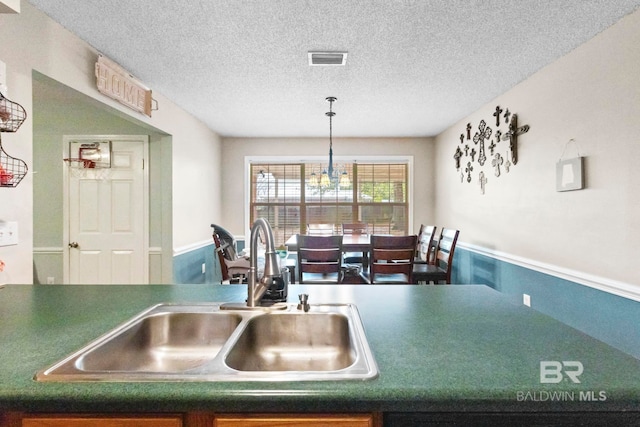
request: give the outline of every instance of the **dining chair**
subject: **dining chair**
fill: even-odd
[[[369,234],[369,228],[367,223],[359,222],[355,223],[342,223],[342,235],[365,235]],[[361,252],[348,252],[343,255],[344,263],[347,264],[358,264],[362,265],[364,257],[364,254]]]
[[[427,264],[432,263],[435,256],[435,248],[436,242],[434,239],[437,227],[433,226],[423,226],[421,228],[421,232],[418,236],[417,249],[417,253],[414,262],[416,264]]]
[[[368,280],[363,273],[368,267],[368,252],[345,252],[343,255],[343,268],[344,272],[343,277],[343,283],[363,284],[368,283]],[[348,236],[369,235],[369,224],[364,222],[356,222],[354,223],[342,223],[342,234]]]
[[[300,235],[297,235],[298,249],[297,255],[298,257],[298,283],[341,283],[343,274],[342,267],[342,235],[326,236]]]
[[[322,235],[320,236],[333,235],[334,233],[334,224],[322,223],[311,223],[307,225],[307,235]]]
[[[365,234],[365,235],[369,233],[369,227],[368,223],[360,222],[354,223],[342,223],[342,234]]]
[[[436,253],[434,264],[414,264],[413,271],[413,278],[418,283],[433,283],[437,284],[443,281],[447,284],[451,284],[451,278],[454,252],[459,234],[459,230],[456,230],[443,228],[441,232]]]
[[[369,279],[372,284],[392,283],[401,284],[406,284],[413,283],[413,270],[417,235],[401,236],[371,235],[371,254]]]
[[[232,235],[226,230],[218,225],[212,224],[213,232],[212,234],[221,269],[222,281],[232,283],[247,283],[250,267],[250,263],[248,259],[237,255],[236,242]]]
[[[416,252],[414,262],[417,261],[418,256],[419,258],[420,244],[423,232],[425,227],[424,224],[421,224],[419,230],[418,235],[417,233]]]

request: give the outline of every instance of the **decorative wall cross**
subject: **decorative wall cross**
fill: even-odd
[[[496,117],[496,127],[499,127],[500,125],[500,116],[503,111],[500,107],[501,106],[496,106],[496,109],[494,113],[493,114],[494,117]]]
[[[470,183],[472,179],[471,176],[471,172],[473,171],[473,167],[471,164],[471,162],[468,162],[467,165],[466,169],[465,167],[465,172],[467,172],[467,182],[469,182]]]
[[[485,193],[485,188],[487,181],[487,179],[483,171],[481,171],[479,175],[479,182],[481,189],[482,194],[484,195]]]
[[[459,148],[461,147],[457,147],[456,151],[454,155],[455,162],[456,166],[456,170],[460,168],[460,158],[461,158],[463,154],[461,149]]]
[[[482,167],[485,163],[487,158],[486,155],[485,150],[484,141],[483,141],[480,146],[480,149],[478,158],[478,162]]]
[[[475,179],[479,179],[481,191],[485,195],[487,176],[491,173],[489,168],[493,168],[493,172],[496,177],[500,177],[504,173],[510,173],[510,167],[518,163],[518,136],[529,131],[529,125],[518,126],[518,117],[508,109],[497,105],[491,114],[495,119],[495,128],[488,126],[486,120],[480,120],[474,135],[472,136],[472,123],[467,123],[459,135],[459,144],[456,144],[456,149],[453,157],[462,183],[466,180],[467,184],[472,182],[472,173],[475,167]],[[501,141],[508,141],[508,144],[500,144]],[[485,147],[491,152],[486,154]]]
[[[486,160],[485,147],[484,140],[490,138],[492,131],[491,127],[486,126],[485,120],[481,120],[478,128],[480,132],[476,132],[473,139],[474,143],[480,144],[479,151],[478,163],[483,166]]]
[[[528,132],[530,127],[526,125],[518,127],[517,122],[517,114],[512,114],[509,126],[509,131],[503,135],[502,140],[509,140],[509,145],[510,147],[512,164],[516,165],[518,160],[517,151],[517,136],[522,134]]]
[[[496,147],[496,145],[494,141],[493,140],[489,146],[490,152],[490,153],[493,157],[494,154],[494,151]]]
[[[496,153],[493,160],[492,161],[492,165],[495,169],[495,177],[499,177],[501,173],[500,170],[500,166],[503,164],[504,160],[500,154],[501,153]]]

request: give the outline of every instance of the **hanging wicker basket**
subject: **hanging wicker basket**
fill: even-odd
[[[8,155],[2,147],[2,142],[0,138],[0,187],[16,187],[21,181],[27,173],[28,169],[27,164],[22,160]],[[16,132],[26,119],[26,111],[20,104],[10,101],[0,92],[0,132]]]
[[[0,142],[0,187],[16,187],[28,172],[27,164],[23,160],[12,157],[7,154],[2,147],[1,139]]]
[[[11,101],[4,97],[4,95],[0,92],[0,132],[16,132],[18,129],[26,119],[26,111],[21,105]]]

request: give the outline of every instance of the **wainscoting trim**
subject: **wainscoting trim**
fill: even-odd
[[[640,302],[640,286],[634,286],[634,285],[601,277],[570,269],[565,268],[510,254],[463,242],[458,241],[457,245],[462,248],[475,253],[506,262],[566,280],[574,282],[618,296]]]
[[[209,239],[194,243],[177,248],[174,249],[174,257],[188,253],[192,251],[200,249],[213,244],[213,239]]]
[[[34,247],[32,252],[39,254],[61,254],[65,251],[63,247]]]

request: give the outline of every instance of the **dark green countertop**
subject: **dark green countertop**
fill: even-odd
[[[295,302],[302,289],[310,295],[310,302],[349,302],[357,304],[380,374],[377,379],[366,381],[312,382],[239,382],[39,383],[32,379],[35,372],[55,362],[152,305],[163,302],[244,301],[247,287],[235,285],[82,286],[31,285],[0,288],[0,411],[104,411],[127,412],[232,411],[258,412],[271,411],[305,412],[380,411],[388,412],[551,411],[640,411],[640,361],[534,310],[513,304],[496,291],[484,286],[290,286],[290,300]],[[579,361],[585,367],[577,384],[567,378],[557,384],[540,384],[540,361]]]

